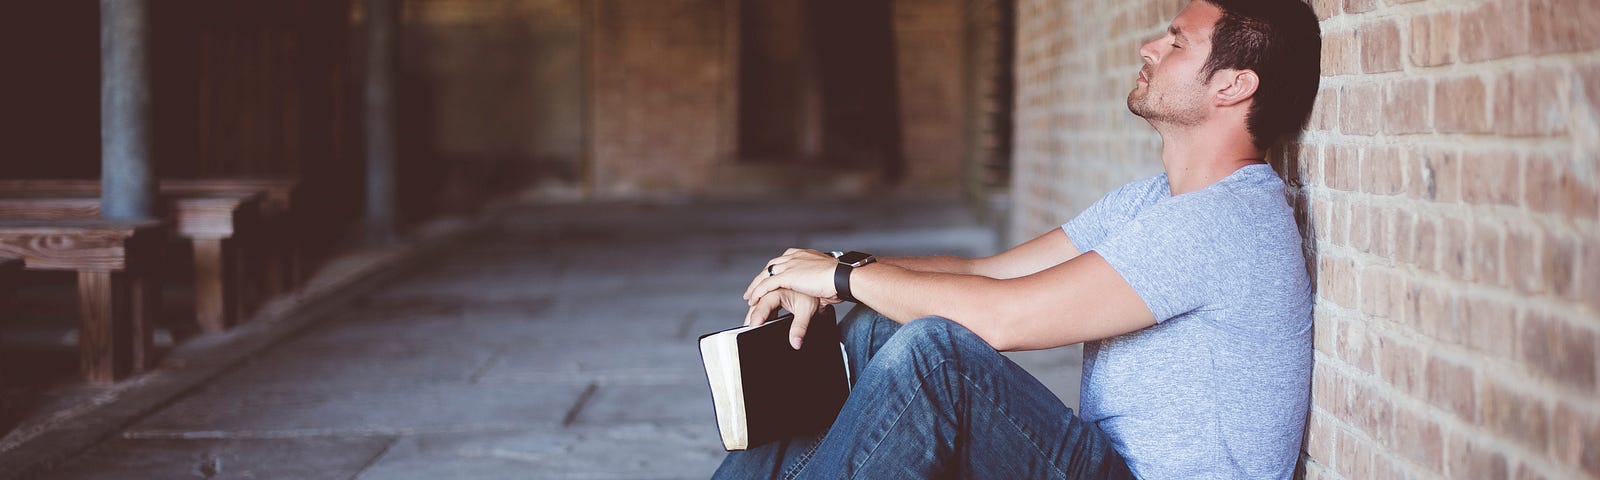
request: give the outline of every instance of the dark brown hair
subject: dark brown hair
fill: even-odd
[[[1259,78],[1259,84],[1247,117],[1247,128],[1256,147],[1265,150],[1302,129],[1314,104],[1320,77],[1320,28],[1313,9],[1301,0],[1203,0],[1218,7],[1223,13],[1212,34],[1212,50],[1202,71],[1202,80],[1222,69],[1253,70]]]

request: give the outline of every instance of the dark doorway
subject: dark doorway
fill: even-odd
[[[852,170],[880,169],[890,179],[899,178],[902,168],[891,7],[888,0],[745,0],[741,6],[739,114],[739,155],[742,161],[754,163],[788,162],[818,164]]]

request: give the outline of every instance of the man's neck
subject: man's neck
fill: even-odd
[[[1179,195],[1203,189],[1221,180],[1241,168],[1253,164],[1264,163],[1263,152],[1253,146],[1247,131],[1237,127],[1212,125],[1213,128],[1198,127],[1179,130],[1157,128],[1162,138],[1162,160],[1172,195]]]

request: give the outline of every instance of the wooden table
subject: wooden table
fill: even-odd
[[[10,302],[12,291],[16,284],[15,276],[22,268],[24,263],[21,258],[11,257],[0,257],[0,312],[9,311],[12,307]],[[6,383],[4,376],[5,365],[0,365],[0,391],[4,390]],[[0,352],[3,352],[3,337],[0,337]],[[0,408],[3,408],[4,399],[0,397]]]
[[[267,295],[275,295],[298,285],[304,275],[301,262],[299,228],[295,207],[300,181],[292,177],[218,177],[220,178],[163,179],[158,183],[159,193],[168,196],[189,196],[209,194],[246,194],[259,192],[265,195],[261,205],[260,222],[264,237],[260,243],[267,249],[261,252],[268,257],[265,268]],[[0,180],[0,191],[51,193],[99,194],[100,182],[95,179],[26,179],[22,180]]]
[[[204,332],[219,332],[248,315],[259,299],[253,296],[255,283],[247,262],[241,261],[240,245],[232,241],[242,231],[249,231],[257,223],[263,193],[202,193],[192,195],[162,198],[161,205],[165,215],[171,218],[177,235],[191,242],[193,247],[195,315],[198,326]],[[65,193],[17,192],[0,189],[0,219],[60,220],[65,219],[95,219],[101,215],[100,198]]]
[[[0,256],[22,259],[24,269],[76,271],[80,316],[79,335],[80,369],[85,379],[92,383],[108,383],[124,375],[141,371],[150,365],[151,325],[159,312],[160,290],[158,278],[154,273],[159,266],[167,225],[160,221],[92,220],[0,220]]]

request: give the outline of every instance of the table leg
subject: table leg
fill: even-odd
[[[132,325],[134,317],[130,308],[134,302],[130,294],[130,285],[127,276],[107,271],[79,271],[78,276],[78,288],[80,303],[79,347],[80,353],[80,371],[87,382],[97,384],[109,383],[130,371],[134,355],[132,350],[134,329]]]
[[[193,244],[195,273],[194,280],[195,316],[201,332],[214,333],[224,331],[230,323],[230,317],[233,311],[229,304],[226,292],[226,257],[222,239],[207,239],[195,238]]]

